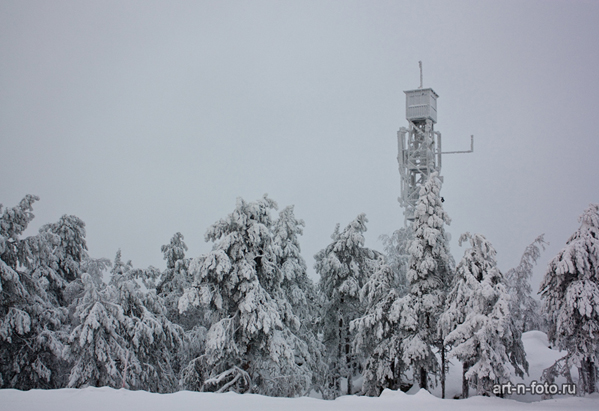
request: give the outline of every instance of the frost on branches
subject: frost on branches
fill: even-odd
[[[277,264],[277,255],[273,248],[271,210],[276,208],[276,203],[265,195],[263,199],[249,203],[239,198],[233,212],[210,227],[206,234],[206,240],[214,242],[213,251],[191,262],[190,272],[193,277],[192,286],[186,290],[179,302],[179,309],[183,312],[191,305],[202,305],[207,308],[211,316],[211,325],[206,338],[206,349],[204,354],[191,361],[184,371],[183,384],[188,389],[222,392],[226,391],[249,392],[280,396],[295,396],[305,394],[311,385],[312,371],[309,365],[301,359],[306,350],[305,343],[296,334],[300,323],[285,298],[285,293],[281,288],[285,274]]]
[[[386,258],[386,262],[393,271],[395,287],[401,295],[405,295],[409,290],[407,279],[407,273],[409,261],[409,247],[413,239],[411,226],[395,230],[391,236],[385,235],[381,235],[378,239],[382,241]]]
[[[362,391],[369,396],[378,396],[386,388],[394,390],[406,387],[406,367],[402,360],[403,351],[402,346],[405,335],[406,321],[412,320],[410,307],[405,306],[406,299],[401,297],[401,290],[394,272],[387,264],[381,264],[378,269],[365,284],[360,293],[360,300],[365,306],[365,315],[351,322],[351,329],[356,331],[356,337],[354,343],[354,349],[361,352],[366,358],[363,374],[364,381]]]
[[[512,318],[510,311],[510,298],[506,290],[504,278],[497,267],[495,249],[482,235],[466,233],[460,237],[459,245],[469,240],[471,247],[466,250],[463,258],[456,268],[455,280],[447,299],[447,308],[439,322],[439,326],[446,335],[445,344],[452,347],[450,355],[460,360],[463,365],[463,398],[468,397],[468,385],[476,389],[478,394],[491,395],[493,384],[499,384],[511,381],[512,374],[510,364],[520,378],[528,368],[521,337],[521,333]]]
[[[151,267],[145,270],[134,269],[130,261],[125,264],[121,260],[121,254],[119,249],[113,265],[109,286],[112,290],[113,300],[122,308],[125,319],[122,335],[126,342],[126,347],[128,351],[127,364],[123,379],[125,386],[132,389],[143,389],[153,392],[172,392],[177,390],[176,368],[174,360],[183,345],[184,333],[182,328],[168,320],[166,316],[166,309],[153,289],[144,294],[137,280],[149,286],[158,275],[158,270]]]
[[[87,269],[80,282],[83,289],[80,294],[74,293],[73,304],[76,308],[72,321],[73,327],[63,354],[71,365],[68,387],[98,386],[125,387],[131,389],[142,389],[153,392],[172,392],[178,389],[177,368],[174,364],[183,344],[184,335],[181,327],[170,322],[166,317],[166,310],[153,289],[143,293],[139,281],[149,287],[160,272],[152,267],[145,270],[133,268],[131,262],[122,263],[120,249],[116,256],[111,272],[110,284],[106,285],[102,280],[102,271],[111,265],[106,259],[86,260],[81,269]]]
[[[109,386],[115,388],[121,388],[124,377],[124,366],[128,353],[126,341],[122,336],[133,326],[131,320],[125,316],[121,307],[113,302],[115,290],[111,287],[98,288],[89,274],[84,274],[82,280],[85,287],[85,293],[77,308],[76,315],[79,323],[70,334],[69,343],[65,348],[65,357],[73,363],[69,376],[68,387],[95,386]]]
[[[204,353],[208,323],[204,311],[201,307],[191,306],[185,312],[179,313],[178,302],[183,294],[185,289],[191,287],[191,277],[188,272],[191,259],[184,257],[188,248],[181,233],[177,232],[171,239],[169,243],[160,247],[166,262],[166,269],[162,274],[156,290],[157,300],[164,306],[166,318],[173,323],[183,327],[185,335],[182,340],[183,346],[179,347],[178,355],[171,359],[171,366],[178,376],[182,368],[187,365],[189,361]]]
[[[79,265],[86,256],[86,248],[84,223],[75,216],[64,216],[56,223],[43,226],[36,235],[21,239],[21,235],[33,218],[32,204],[40,198],[28,194],[17,206],[3,210],[0,204],[0,386],[24,389],[39,388],[58,388],[63,386],[66,365],[61,353],[68,333],[67,307],[69,303],[66,290],[78,276]]]
[[[516,325],[522,333],[532,330],[540,330],[541,325],[540,306],[537,300],[531,297],[532,289],[530,284],[530,280],[533,274],[533,268],[541,254],[541,247],[545,249],[544,235],[540,235],[531,244],[527,246],[522,257],[519,265],[515,268],[509,270],[505,275],[508,292],[512,298],[511,303],[511,311]]]
[[[280,268],[282,276],[280,286],[285,295],[285,300],[289,302],[293,311],[300,321],[303,327],[313,323],[318,315],[316,291],[312,282],[307,275],[306,263],[301,255],[298,235],[302,235],[303,220],[297,220],[294,215],[293,206],[289,206],[279,213],[279,218],[275,221],[273,229],[273,251],[276,258],[276,265]]]
[[[551,260],[540,288],[545,309],[549,322],[548,338],[552,344],[556,344],[559,349],[568,351],[567,364],[578,366],[583,392],[592,393],[597,390],[597,371],[599,347],[599,204],[591,204],[579,219],[581,226],[568,240],[565,247]]]
[[[324,347],[317,337],[320,315],[321,302],[314,284],[307,274],[307,266],[300,252],[299,236],[303,233],[304,222],[295,218],[293,206],[288,206],[279,213],[279,218],[274,222],[273,231],[273,251],[276,257],[276,264],[282,273],[282,279],[279,287],[271,290],[271,294],[279,292],[283,293],[277,300],[286,304],[279,309],[284,315],[283,320],[290,330],[296,330],[297,338],[294,334],[289,335],[290,341],[293,345],[297,363],[312,370],[312,388],[319,391],[323,384],[323,377],[326,372],[326,364],[323,357]]]
[[[360,300],[365,308],[365,315],[351,322],[351,329],[355,331],[354,349],[362,353],[365,359],[362,392],[370,396],[377,396],[386,388],[395,390],[408,388],[410,383],[406,374],[407,368],[402,359],[403,352],[402,345],[406,329],[411,327],[413,319],[411,307],[404,306],[408,299],[404,298],[408,290],[406,275],[409,258],[408,248],[412,240],[412,231],[410,226],[395,231],[392,236],[381,236],[386,254],[385,262],[381,263],[360,291]]]
[[[425,185],[421,188],[412,223],[413,239],[409,248],[409,261],[407,275],[409,286],[409,293],[406,297],[405,306],[411,307],[412,319],[406,321],[406,335],[403,345],[403,354],[402,359],[406,365],[412,368],[413,374],[419,381],[420,387],[426,390],[440,368],[433,350],[436,346],[443,349],[443,345],[437,335],[437,320],[443,309],[446,291],[451,280],[454,262],[449,252],[449,235],[445,233],[444,226],[452,221],[443,209],[440,195],[441,183],[437,172],[431,174]]]
[[[360,291],[371,276],[378,268],[382,261],[382,254],[364,247],[364,235],[367,220],[365,214],[361,214],[340,233],[338,224],[331,238],[333,241],[324,249],[318,252],[315,257],[316,261],[315,268],[320,277],[319,288],[325,299],[322,316],[324,342],[326,346],[329,366],[328,379],[324,392],[325,398],[334,398],[341,395],[340,381],[342,377],[347,378],[347,393],[352,394],[352,380],[357,371],[360,359],[351,347],[354,334],[350,329],[350,322],[364,315],[364,307],[360,299]]]
[[[166,269],[162,274],[159,282],[156,288],[156,292],[163,302],[167,310],[167,318],[171,321],[180,325],[186,330],[197,329],[203,328],[208,325],[204,319],[204,312],[198,307],[190,308],[184,313],[180,313],[178,307],[178,301],[183,294],[185,289],[191,287],[191,278],[188,272],[191,259],[185,257],[187,246],[181,233],[177,232],[171,239],[169,243],[160,247],[165,261],[166,259]]]

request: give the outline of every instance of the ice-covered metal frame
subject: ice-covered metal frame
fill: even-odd
[[[441,133],[434,131],[434,122],[429,118],[417,120],[409,120],[409,128],[401,127],[398,133],[398,160],[401,179],[401,195],[398,199],[403,208],[406,221],[414,221],[414,210],[419,197],[419,190],[425,183],[431,173],[441,170]]]
[[[398,161],[401,180],[401,194],[398,200],[403,208],[406,224],[414,220],[414,212],[419,196],[420,188],[424,185],[430,174],[436,171],[440,174],[442,162],[442,154],[473,153],[473,136],[471,136],[471,149],[467,151],[442,152],[442,144],[441,133],[434,130],[434,126],[437,121],[437,101],[438,95],[430,88],[423,89],[421,84],[419,89],[404,91],[406,98],[406,118],[409,124],[409,128],[401,127],[397,134],[398,142]]]

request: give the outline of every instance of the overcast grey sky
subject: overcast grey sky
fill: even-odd
[[[457,261],[464,255],[456,240],[465,231],[482,233],[495,245],[502,271],[516,265],[525,246],[543,232],[551,245],[537,266],[535,285],[552,258],[578,226],[578,217],[590,202],[599,202],[599,134],[596,123],[599,85],[599,1],[51,1],[0,1],[0,203],[12,207],[27,193],[39,195],[31,232],[67,213],[85,220],[90,255],[113,259],[118,248],[136,267],[165,266],[160,249],[178,231],[183,232],[191,258],[211,249],[203,240],[207,227],[233,210],[238,195],[251,202],[266,193],[282,207],[293,204],[297,216],[307,222],[301,246],[313,277],[313,254],[328,244],[336,222],[344,226],[363,211],[368,217],[367,245],[380,250],[379,234],[389,234],[404,224],[398,201],[399,183],[396,131],[406,125],[404,91],[419,86],[418,60],[424,63],[424,85],[439,93],[437,130],[443,134],[443,150],[463,150],[469,147],[469,134],[475,134],[475,154],[443,156],[445,208],[451,217],[452,252]]]

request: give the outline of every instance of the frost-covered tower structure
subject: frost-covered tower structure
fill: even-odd
[[[442,182],[444,180],[440,175],[442,160],[442,154],[467,153],[473,151],[473,137],[471,137],[471,151],[451,152],[442,153],[441,146],[441,133],[434,130],[434,126],[437,122],[437,104],[438,94],[431,88],[422,88],[422,65],[420,61],[420,85],[419,89],[404,91],[406,98],[406,118],[410,127],[401,127],[397,134],[398,140],[398,160],[401,179],[401,194],[398,200],[403,208],[406,223],[414,220],[414,210],[419,197],[420,188],[424,185],[430,174],[437,171]]]
[[[426,181],[429,175],[436,171],[440,172],[441,166],[441,134],[434,130],[434,125],[437,121],[437,100],[438,96],[432,88],[420,89],[406,91],[406,118],[409,124],[409,128],[401,127],[398,133],[398,154],[399,170],[401,177],[401,194],[399,201],[404,210],[405,219],[412,222],[414,218],[414,210],[419,197],[419,191]]]

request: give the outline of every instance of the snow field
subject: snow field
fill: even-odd
[[[54,411],[131,411],[135,410],[152,411],[191,411],[204,410],[227,411],[231,410],[288,411],[348,411],[369,410],[384,411],[411,410],[457,411],[480,410],[488,411],[553,410],[591,410],[596,411],[599,407],[599,396],[581,398],[577,397],[546,400],[541,402],[525,403],[513,400],[475,396],[464,400],[440,399],[421,389],[414,395],[389,390],[385,390],[380,397],[342,396],[333,401],[326,401],[308,397],[294,398],[280,398],[268,397],[255,394],[242,394],[228,393],[220,394],[183,391],[171,394],[159,394],[142,391],[117,390],[107,387],[97,388],[90,387],[82,389],[32,390],[27,392],[10,389],[0,391],[0,410],[13,411],[31,411],[35,410]]]

